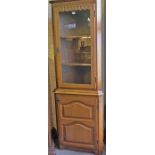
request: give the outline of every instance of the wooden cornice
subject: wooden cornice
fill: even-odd
[[[53,4],[54,3],[66,2],[79,1],[86,2],[90,1],[91,2],[95,2],[97,0],[49,0],[49,3]]]

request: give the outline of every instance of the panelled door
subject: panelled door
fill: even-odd
[[[75,1],[77,2],[67,2],[57,3],[53,4],[54,29],[55,47],[56,64],[57,82],[59,88],[76,88],[95,89],[96,85],[96,62],[95,47],[96,43],[95,34],[95,18],[94,14],[95,8],[93,2]]]
[[[56,95],[57,105],[57,112],[59,135],[59,140],[62,147],[69,147],[82,149],[89,150],[97,150],[98,134],[98,117],[97,119],[98,110],[97,109],[98,97],[94,96],[76,95],[66,95],[58,94]]]

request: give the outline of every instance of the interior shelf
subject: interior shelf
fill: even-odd
[[[63,65],[68,66],[83,66],[84,67],[91,66],[91,64],[89,63],[62,63]]]
[[[61,39],[80,39],[78,38],[87,39],[91,39],[91,36],[89,35],[78,35],[76,36],[61,36]]]

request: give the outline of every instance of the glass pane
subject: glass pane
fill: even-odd
[[[91,84],[91,46],[90,25],[90,11],[88,10],[83,10],[81,11],[77,11],[61,12],[60,15],[60,48],[62,61],[62,78],[64,83],[86,84]]]

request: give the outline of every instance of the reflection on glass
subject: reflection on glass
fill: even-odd
[[[90,84],[91,82],[91,46],[90,25],[90,11],[88,10],[84,10],[80,11],[76,11],[62,12],[60,14],[60,48],[62,59],[62,76],[63,82],[67,83],[84,84]]]

